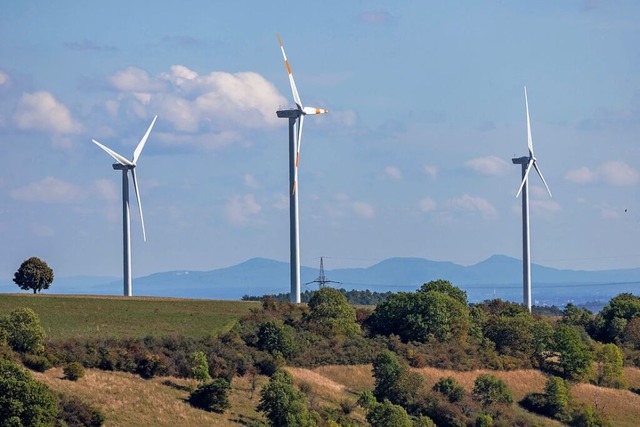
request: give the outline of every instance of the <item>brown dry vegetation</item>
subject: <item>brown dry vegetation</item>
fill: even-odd
[[[32,373],[36,379],[46,384],[53,390],[78,397],[100,409],[106,416],[105,426],[138,426],[142,425],[165,426],[187,425],[192,426],[219,426],[238,425],[240,420],[261,419],[261,415],[254,411],[259,399],[259,392],[251,393],[250,378],[234,378],[230,399],[232,408],[224,414],[211,413],[191,407],[185,400],[189,394],[188,389],[195,386],[195,381],[172,378],[157,378],[145,380],[136,375],[120,372],[109,372],[91,369],[86,369],[86,375],[77,382],[64,380],[62,370],[57,367],[44,373]],[[267,379],[261,378],[258,383],[263,384]]]
[[[87,369],[85,377],[76,382],[64,380],[61,368],[53,368],[44,373],[33,372],[34,377],[50,386],[54,390],[79,397],[100,409],[107,418],[105,426],[132,426],[143,425],[166,426],[182,425],[197,426],[223,426],[244,425],[263,418],[255,409],[259,401],[259,391],[267,381],[267,377],[257,376],[256,386],[253,390],[251,376],[234,378],[230,398],[232,408],[224,414],[215,414],[192,408],[185,400],[196,383],[192,380],[163,377],[145,380],[134,374]],[[337,408],[341,402],[348,402],[354,405],[359,391],[373,388],[374,382],[371,373],[371,365],[350,366],[323,366],[312,370],[300,368],[287,368],[294,378],[295,384],[306,389],[312,408],[329,407]],[[636,426],[640,417],[640,396],[629,391],[603,388],[587,384],[577,384],[572,387],[572,394],[576,401],[590,404],[602,409],[616,427],[627,427]],[[431,368],[414,369],[425,378],[425,386],[429,388],[442,376],[452,376],[468,391],[472,390],[475,379],[479,374],[490,373],[504,380],[513,392],[516,400],[520,400],[526,393],[543,391],[546,376],[538,371],[526,370],[505,372],[481,370],[470,372],[461,372]],[[640,383],[640,368],[626,368],[627,379],[632,387]],[[531,414],[525,415],[540,426],[561,426],[558,422]],[[363,423],[365,414],[359,407],[351,415]],[[525,414],[525,410],[517,409],[518,413]]]

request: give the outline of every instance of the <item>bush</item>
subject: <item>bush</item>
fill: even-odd
[[[209,373],[209,367],[205,353],[201,351],[197,351],[192,354],[191,358],[193,365],[191,370],[191,374],[194,379],[201,383],[205,383],[211,381],[212,379]]]
[[[36,354],[41,353],[44,349],[44,343],[45,333],[38,316],[31,308],[21,308],[13,311],[6,317],[0,321],[0,329],[6,329],[7,342],[15,351],[19,352]]]
[[[138,359],[137,364],[136,371],[142,378],[146,379],[150,379],[158,375],[162,375],[166,369],[160,356],[154,354],[148,353]]]
[[[452,377],[443,377],[434,385],[432,389],[437,392],[441,393],[446,396],[451,403],[457,402],[461,400],[465,395],[465,391],[463,387]]]
[[[83,365],[78,362],[71,362],[64,367],[63,371],[65,379],[72,381],[76,381],[81,378],[85,376],[85,371]]]
[[[51,425],[57,412],[56,401],[48,387],[35,381],[28,372],[13,362],[6,360],[0,360],[0,426],[42,426]]]
[[[473,391],[474,398],[486,406],[488,405],[501,404],[511,404],[513,401],[513,396],[511,392],[503,381],[491,374],[482,374],[476,378]]]
[[[206,384],[199,386],[196,390],[192,392],[188,399],[189,403],[194,407],[213,412],[222,413],[231,406],[228,398],[230,387],[229,382],[223,378],[218,378]]]
[[[44,372],[49,369],[54,365],[52,364],[47,357],[36,355],[29,354],[25,354],[22,359],[24,365],[28,368],[38,372]]]
[[[59,398],[58,407],[59,411],[56,417],[57,425],[69,427],[81,427],[85,426],[90,427],[97,427],[102,426],[105,420],[105,416],[97,409],[75,397],[61,395]]]

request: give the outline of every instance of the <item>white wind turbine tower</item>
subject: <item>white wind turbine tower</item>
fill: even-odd
[[[128,172],[131,171],[137,203],[138,204],[144,241],[146,242],[146,235],[142,210],[138,186],[135,170],[139,157],[153,127],[157,118],[157,114],[134,151],[132,161],[105,146],[94,139],[92,141],[115,159],[117,163],[112,165],[113,169],[122,171],[122,192],[123,214],[123,278],[124,296],[132,296],[131,254],[130,227],[129,185],[128,180]]]
[[[522,175],[522,181],[517,193],[516,198],[522,193],[522,230],[523,252],[523,303],[531,312],[531,271],[530,248],[529,206],[528,195],[528,176],[532,167],[537,171],[551,198],[552,196],[550,190],[538,166],[536,158],[534,154],[532,139],[526,85],[524,88],[527,125],[527,139],[529,155],[527,156],[512,159],[512,163],[521,165]]]
[[[289,166],[290,196],[290,267],[291,281],[290,302],[295,303],[300,303],[300,260],[299,237],[298,194],[297,175],[303,125],[305,115],[310,114],[321,114],[328,113],[329,110],[311,107],[304,107],[300,99],[286,54],[281,40],[279,35],[277,35],[288,75],[296,108],[294,109],[276,111],[279,118],[289,118]],[[298,129],[296,133],[294,127]]]

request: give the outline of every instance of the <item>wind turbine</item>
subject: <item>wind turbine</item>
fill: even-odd
[[[550,190],[538,166],[536,158],[534,154],[532,138],[526,85],[524,88],[527,126],[527,130],[528,156],[512,159],[513,164],[520,164],[522,172],[522,181],[516,195],[516,199],[522,192],[522,230],[523,252],[523,302],[529,311],[531,311],[531,271],[530,248],[529,206],[528,195],[528,176],[533,166],[540,177],[551,198],[552,196]]]
[[[296,105],[296,109],[280,110],[276,112],[279,118],[289,118],[289,166],[290,196],[290,269],[291,281],[290,302],[295,303],[300,303],[300,265],[299,232],[298,191],[297,179],[298,175],[298,167],[304,116],[309,115],[328,113],[328,110],[314,107],[304,107],[301,101],[287,57],[279,34],[277,34],[279,44],[282,52],[292,91],[294,101]]]
[[[124,296],[132,296],[132,286],[131,266],[130,217],[129,194],[128,172],[131,171],[132,178],[137,202],[139,209],[140,216],[144,241],[146,242],[146,235],[142,210],[138,186],[135,170],[139,157],[153,127],[157,118],[156,115],[144,135],[135,149],[132,160],[130,160],[110,149],[94,139],[91,140],[118,162],[112,165],[113,169],[122,171],[122,192],[123,214],[123,278]]]

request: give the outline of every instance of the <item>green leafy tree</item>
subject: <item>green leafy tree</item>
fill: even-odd
[[[562,421],[567,421],[566,415],[569,408],[570,400],[570,394],[568,385],[562,378],[555,376],[551,376],[547,381],[545,385],[545,396],[546,400],[545,405],[547,414]]]
[[[568,303],[562,313],[562,317],[561,321],[569,325],[584,327],[586,330],[592,321],[593,317],[593,313],[585,308],[581,308],[571,303]]]
[[[15,310],[0,320],[0,329],[5,330],[7,342],[15,351],[34,354],[41,353],[44,349],[44,344],[45,334],[44,329],[41,325],[38,315],[31,308],[21,308]]]
[[[596,316],[595,323],[599,328],[595,333],[597,338],[604,342],[610,342],[617,343],[620,341],[629,321],[632,319],[640,317],[640,298],[629,293],[622,293],[610,300],[609,304],[603,308],[601,312]]]
[[[468,305],[467,297],[467,293],[453,285],[450,281],[439,279],[437,280],[431,281],[422,285],[420,289],[421,292],[428,292],[433,291],[442,293],[447,295],[455,299],[464,305]]]
[[[13,280],[22,290],[33,290],[34,295],[44,289],[48,289],[54,279],[54,274],[52,269],[47,264],[47,263],[36,257],[31,257],[23,262],[15,274]]]
[[[441,393],[446,396],[451,403],[460,401],[464,397],[465,393],[464,389],[452,376],[440,378],[438,382],[434,385],[432,389],[437,392]]]
[[[612,343],[602,345],[598,345],[595,352],[596,372],[595,381],[597,385],[614,388],[621,388],[625,386],[623,363],[623,354],[619,347]]]
[[[217,378],[207,383],[201,385],[191,393],[188,399],[189,402],[192,406],[212,412],[222,413],[231,407],[229,400],[230,384],[225,378]]]
[[[402,292],[390,295],[387,301],[378,305],[366,322],[373,334],[389,335],[395,334],[400,336],[403,341],[411,341],[426,342],[433,339],[443,342],[463,339],[468,335],[471,323],[468,306],[455,297],[437,290],[432,290],[428,283],[415,293]]]
[[[29,373],[11,361],[0,359],[0,426],[44,426],[51,425],[58,411],[56,400],[50,390],[44,385],[34,381]]]
[[[351,336],[360,332],[360,327],[356,321],[356,310],[349,303],[345,296],[339,291],[333,288],[328,287],[324,287],[315,292],[309,301],[308,305],[310,310],[307,320],[318,331],[328,336],[342,335]]]
[[[276,427],[308,427],[315,426],[316,422],[307,408],[305,395],[294,388],[292,376],[286,371],[278,370],[271,377],[268,384],[263,388],[260,394],[261,398],[257,410],[264,413],[270,425]]]
[[[291,327],[282,323],[281,321],[269,320],[259,325],[257,336],[257,345],[260,350],[267,351],[272,354],[279,353],[286,358],[294,357],[299,351],[299,347],[296,342]]]
[[[383,351],[374,358],[373,365],[373,374],[375,381],[375,385],[373,393],[379,403],[387,399],[392,403],[401,405],[406,407],[416,401],[419,392],[423,385],[423,378],[418,374],[410,371],[407,366],[400,361],[395,354],[389,351]]]
[[[588,346],[583,342],[580,333],[573,327],[559,322],[556,328],[553,338],[553,346],[559,357],[558,364],[564,374],[565,378],[578,381],[587,378],[591,372],[591,365],[593,360],[593,356]]]
[[[191,374],[193,378],[202,383],[210,382],[212,379],[209,373],[209,366],[207,360],[206,354],[201,351],[195,351],[191,356],[192,363]]]
[[[474,398],[486,406],[498,404],[511,404],[513,401],[513,396],[511,392],[503,381],[495,376],[490,374],[482,374],[477,377],[474,383],[473,394]]]
[[[367,414],[366,418],[372,427],[412,427],[413,425],[411,418],[403,407],[392,403],[388,400],[385,400],[381,403],[377,403]]]

